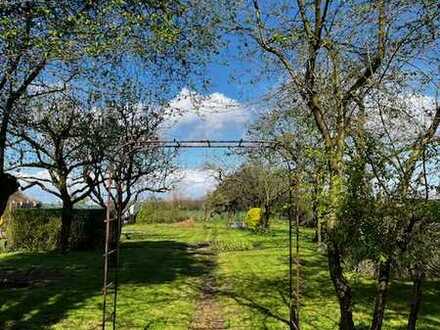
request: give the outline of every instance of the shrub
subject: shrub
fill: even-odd
[[[104,242],[105,232],[105,228],[104,221],[106,217],[105,209],[75,209],[72,225],[70,244],[73,249],[91,249],[102,246]]]
[[[262,209],[260,208],[250,208],[246,215],[245,222],[245,223],[247,227],[252,229],[256,229],[262,225]]]
[[[25,209],[18,209],[7,215],[7,225],[6,234],[8,245],[8,249],[13,250],[25,250],[29,251],[42,250],[51,250],[55,248],[57,239],[61,224],[57,214],[44,212],[28,212],[31,210]]]
[[[7,252],[7,243],[6,239],[0,239],[0,253],[5,252]]]
[[[7,224],[6,229],[6,236],[9,250],[25,250],[30,251],[47,250],[51,250],[55,248],[61,226],[61,209],[17,209],[5,215]],[[97,247],[102,243],[104,235],[104,225],[105,211],[101,209],[75,209],[74,211],[71,231],[70,246],[73,249],[89,249]]]

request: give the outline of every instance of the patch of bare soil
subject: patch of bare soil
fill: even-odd
[[[215,298],[216,292],[216,284],[215,277],[211,275],[206,276],[202,285],[200,297],[195,316],[189,329],[192,330],[217,330],[226,329],[225,326],[221,308],[217,302]],[[210,255],[213,259],[216,255],[209,253],[205,253],[205,255]],[[206,246],[202,247],[199,248],[207,251],[208,247]],[[212,265],[215,265],[214,260]]]
[[[61,272],[54,270],[48,270],[40,268],[33,267],[24,271],[20,270],[8,269],[0,269],[0,288],[21,288],[33,286],[44,286],[53,281],[60,280],[63,276]]]
[[[188,219],[176,223],[176,226],[181,227],[193,227],[194,225],[194,219],[192,218],[188,218]]]

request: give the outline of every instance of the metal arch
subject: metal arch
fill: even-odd
[[[236,140],[212,140],[208,139],[202,140],[180,140],[175,139],[171,140],[149,140],[128,142],[120,147],[122,148],[128,146],[133,148],[133,150],[141,150],[145,148],[153,146],[163,148],[173,148],[177,149],[186,148],[221,148],[225,149],[246,148],[256,148],[263,147],[267,148],[279,146],[280,144],[279,142],[272,140],[242,140],[244,139]]]
[[[122,227],[122,222],[120,218],[112,216],[110,211],[111,201],[109,194],[105,225],[106,230],[105,237],[104,270],[104,280],[102,292],[103,296],[103,304],[102,329],[106,329],[107,323],[111,322],[112,330],[116,330],[116,321],[117,301],[120,240],[119,232]],[[208,139],[204,140],[149,140],[129,142],[121,146],[120,149],[127,146],[134,148],[128,152],[133,152],[152,147],[180,149],[188,148],[211,149],[233,149],[242,148],[246,149],[271,148],[275,150],[286,148],[283,144],[275,140],[212,140]],[[296,302],[294,307],[293,287],[293,269],[292,264],[293,259],[292,238],[293,234],[292,227],[293,223],[292,204],[292,189],[289,189],[289,210],[288,214],[289,220],[289,293],[290,300],[289,313],[289,321],[290,329],[297,329],[297,322],[299,322],[299,289],[298,284],[296,290]],[[299,261],[299,233],[298,212],[296,209],[296,254],[297,264]],[[112,181],[110,172],[109,186],[111,189]],[[110,306],[112,310],[110,315],[106,312]],[[289,182],[292,168],[289,165]],[[106,299],[111,296],[110,302]],[[299,276],[296,281],[299,283]]]

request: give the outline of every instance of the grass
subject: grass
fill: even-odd
[[[203,279],[209,275],[215,275],[218,289],[216,297],[222,310],[226,327],[233,329],[287,329],[286,325],[280,320],[288,317],[287,299],[288,281],[287,227],[283,224],[275,222],[270,234],[256,234],[243,230],[227,229],[224,222],[196,223],[190,225],[170,224],[126,225],[122,248],[118,316],[118,329],[188,329],[195,313]],[[100,324],[101,312],[102,258],[99,252],[73,252],[65,256],[54,253],[0,253],[0,271],[7,269],[26,271],[30,269],[43,269],[52,281],[36,285],[31,288],[0,289],[0,329],[98,329]],[[312,232],[304,229],[301,237],[302,289],[301,300],[302,304],[301,315],[303,329],[336,329],[338,318],[338,307],[326,267],[326,258],[316,251],[316,245],[311,242]],[[407,298],[411,288],[410,283],[394,282],[390,291],[390,300],[383,329],[395,330],[404,328],[408,310]],[[374,282],[365,278],[353,277],[356,322],[360,328],[369,323],[375,289]],[[440,328],[439,282],[428,282],[425,287],[425,294],[418,326],[419,330],[432,330]],[[213,255],[195,253],[188,245],[210,241]]]

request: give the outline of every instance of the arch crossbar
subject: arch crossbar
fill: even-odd
[[[153,140],[139,141],[132,144],[135,148],[151,146],[155,146],[165,148],[174,148],[178,149],[183,148],[218,148],[222,149],[247,148],[266,148],[273,147],[279,145],[278,141],[268,140],[246,140],[242,139],[238,140],[180,140],[173,139],[175,140]]]
[[[118,277],[120,253],[120,237],[122,226],[122,219],[114,216],[110,213],[111,201],[109,196],[105,222],[105,251],[103,255],[104,261],[103,287],[102,290],[103,300],[102,329],[106,329],[108,325],[114,330],[116,327],[116,320],[118,288]],[[276,141],[272,140],[247,140],[243,139],[227,140],[213,140],[209,139],[201,140],[151,140],[139,141],[126,144],[137,151],[144,149],[149,149],[152,147],[182,149],[188,148],[211,149],[258,149],[265,148],[282,149],[283,145]],[[293,213],[289,210],[289,278],[290,288],[289,292],[290,302],[290,329],[296,329],[295,313],[292,309],[293,305],[293,298],[292,281],[293,275],[292,262],[293,258],[292,245],[292,236]],[[110,172],[109,186],[113,185]],[[292,195],[290,194],[290,210],[292,203]],[[296,239],[298,255],[298,235]]]

